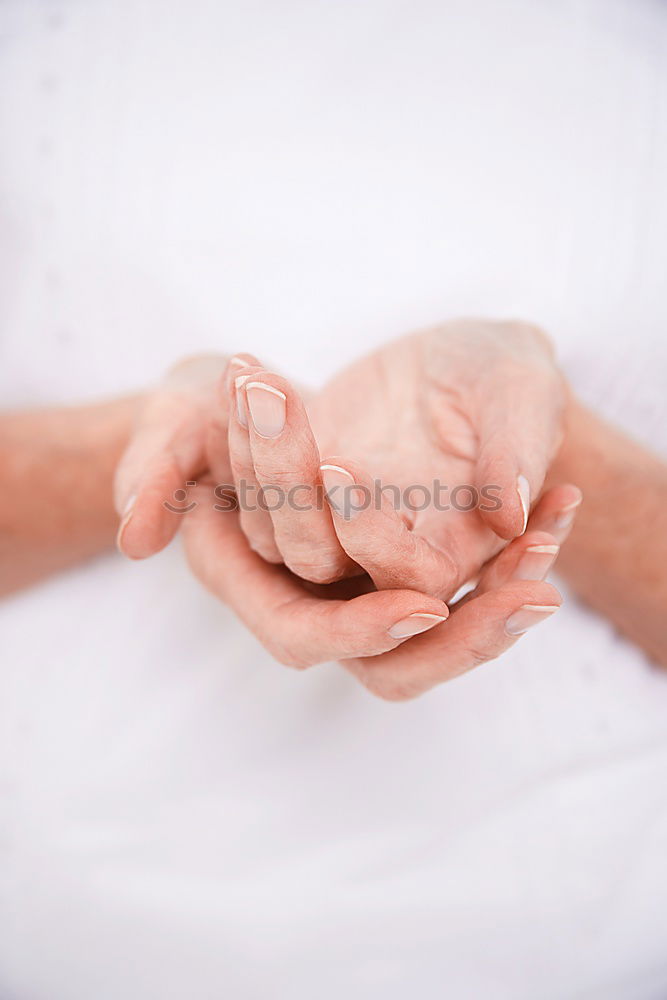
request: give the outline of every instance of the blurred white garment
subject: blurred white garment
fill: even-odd
[[[109,556],[4,602],[0,609],[0,992],[2,1000],[173,1000],[451,997],[457,1000],[657,1000],[667,995],[667,677],[574,600],[501,659],[406,706],[377,702],[333,664],[299,675],[275,664],[226,611],[189,579],[177,545],[144,565]],[[667,6],[652,0],[581,2],[374,0],[159,3],[155,0],[6,0],[0,8],[0,393],[4,407],[93,397],[141,386],[180,355],[209,349],[254,351],[304,381],[319,381],[357,353],[397,333],[456,314],[521,315],[542,322],[553,332],[572,378],[586,397],[667,455],[665,245],[667,241]]]

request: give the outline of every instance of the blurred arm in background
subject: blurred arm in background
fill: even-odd
[[[181,516],[165,510],[162,504],[193,475],[202,470],[215,384],[226,364],[225,356],[189,358],[179,363],[157,387],[140,394],[93,405],[55,408],[0,414],[0,457],[3,487],[0,497],[0,597],[113,547],[128,501],[133,501],[143,476],[148,476],[154,488],[144,499],[163,515],[151,537],[152,551],[164,546],[180,524]],[[122,485],[127,492],[119,506],[114,500],[114,480],[120,458],[124,455]]]
[[[608,618],[626,635],[663,666],[667,666],[667,463],[583,406],[572,398],[566,408],[566,431],[563,445],[549,473],[547,485],[571,479],[582,488],[585,501],[577,514],[568,543],[563,546],[558,565],[559,571],[583,600]]]
[[[140,397],[129,397],[114,401],[78,407],[46,409],[0,415],[0,457],[3,487],[0,496],[0,596],[24,587],[53,572],[61,570],[112,546],[118,522],[112,499],[112,480],[117,463],[128,442]]]

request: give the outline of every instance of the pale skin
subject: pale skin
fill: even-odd
[[[586,499],[572,526],[572,535],[559,560],[559,570],[585,602],[612,621],[620,631],[641,647],[650,658],[667,667],[667,463],[589,410],[571,397],[566,408],[565,436],[562,447],[548,474],[547,483],[559,482],[564,475],[579,483]]]
[[[0,415],[0,459],[3,471],[3,488],[0,494],[0,595],[8,594],[103,551],[113,542],[117,529],[117,516],[111,501],[113,480],[118,461],[126,447],[136,417],[143,407],[143,399],[138,396],[97,404],[38,410]]]
[[[231,465],[246,462],[256,477],[266,476],[267,456],[294,448],[284,475],[301,477],[323,464],[345,469],[359,484],[365,475],[385,474],[372,461],[397,445],[416,438],[440,469],[449,461],[463,465],[462,481],[479,482],[479,463],[466,447],[474,437],[484,440],[481,408],[460,409],[460,390],[444,433],[431,434],[421,393],[392,388],[385,361],[377,384],[391,395],[391,408],[372,410],[374,376],[366,362],[337,378],[318,404],[310,398],[304,411],[295,389],[245,356],[228,368],[223,359],[186,363],[167,384],[146,396],[137,415],[137,400],[108,404],[96,444],[92,407],[80,411],[81,447],[75,447],[77,411],[67,411],[69,449],[43,447],[49,422],[40,413],[1,418],[6,429],[23,424],[22,434],[3,434],[8,484],[3,501],[0,566],[5,592],[106,547],[114,518],[103,486],[126,439],[131,441],[116,482],[116,503],[120,510],[136,495],[119,534],[124,551],[141,558],[162,547],[183,522],[188,556],[197,576],[216,594],[229,602],[280,660],[299,666],[339,658],[372,691],[390,700],[409,697],[501,653],[518,638],[508,632],[508,622],[528,605],[535,624],[561,603],[556,590],[542,580],[569,531],[581,497],[575,481],[588,497],[560,564],[571,585],[659,661],[667,664],[667,641],[662,621],[667,583],[665,573],[667,469],[659,459],[628,444],[622,435],[579,407],[567,394],[542,335],[522,325],[519,336],[536,336],[536,351],[523,371],[513,371],[511,402],[526,396],[524,420],[507,425],[507,405],[488,404],[487,427],[505,418],[500,454],[485,449],[494,475],[513,496],[494,525],[490,515],[451,513],[440,534],[418,519],[409,525],[392,511],[365,511],[350,520],[327,508],[327,520],[311,521],[306,547],[285,517],[277,527],[266,510],[263,525],[238,526],[238,514],[216,512],[207,501],[185,516],[171,514],[160,505],[188,480],[230,482]],[[273,439],[256,433],[249,400],[261,390],[247,382],[269,384],[287,397],[285,429]],[[640,483],[642,517],[626,505],[600,502],[600,486]],[[481,574],[475,595],[448,609],[444,602],[477,559]],[[371,405],[363,434],[356,433],[345,385],[361,375],[364,389],[350,388],[349,397]],[[82,498],[71,493],[71,480],[83,475],[101,486],[86,497],[97,513],[81,517]],[[534,502],[526,534],[516,482],[518,471],[528,480]],[[344,580],[329,587],[311,583],[322,550],[327,552],[326,575]],[[410,365],[404,349],[396,372],[410,370],[411,386],[420,387],[420,364]],[[46,478],[55,486],[59,516],[49,517],[50,497],[36,486]],[[236,417],[238,375],[248,408],[248,429]],[[448,542],[461,539],[464,517],[477,519],[453,558]],[[420,626],[423,635],[396,635],[398,623],[403,630]],[[404,405],[398,421],[410,434],[395,433],[399,401]],[[259,549],[269,541],[277,548],[259,555],[248,543]],[[40,522],[39,541],[31,540],[31,524]],[[591,440],[604,462],[590,460]],[[493,561],[488,560],[513,536],[514,540]],[[266,560],[291,563],[294,573]],[[312,421],[312,438],[298,420]],[[326,431],[340,425],[338,440]],[[413,446],[405,461],[417,461]],[[432,383],[432,362],[425,373]]]
[[[412,485],[417,500],[437,480],[452,487],[453,494],[470,500],[472,484],[482,494],[491,486],[503,504],[481,504],[478,509],[439,509],[432,503],[419,511],[403,505],[399,517],[386,495],[381,517],[375,510],[363,511],[350,520],[322,511],[308,514],[285,505],[273,512],[241,510],[241,524],[252,547],[269,561],[285,563],[296,575],[322,584],[350,574],[350,559],[369,573],[379,590],[404,585],[447,599],[509,541],[524,531],[531,497],[539,496],[547,469],[561,441],[564,388],[547,339],[528,324],[459,321],[397,340],[353,364],[303,403],[291,385],[248,355],[236,356],[231,364],[229,450],[235,482],[253,480],[262,487],[277,483],[287,491],[302,483],[315,487],[323,481],[330,495],[342,499],[354,484],[369,491],[375,478],[405,494]],[[252,416],[246,429],[236,417],[239,399],[243,413]],[[256,412],[268,412],[267,427],[258,426]]]
[[[396,456],[401,442],[406,462],[415,460],[415,440],[421,441],[423,464],[455,462],[459,480],[481,482],[486,476],[504,484],[509,498],[495,532],[489,532],[484,519],[473,514],[468,535],[483,563],[511,536],[521,537],[523,511],[513,484],[519,470],[528,479],[533,497],[538,494],[564,431],[560,416],[565,408],[569,435],[556,461],[558,492],[545,492],[528,528],[548,532],[552,538],[533,540],[535,546],[548,550],[565,541],[582,495],[569,478],[595,493],[597,466],[579,462],[576,477],[568,472],[573,460],[562,461],[560,455],[578,455],[583,444],[569,415],[574,405],[553,366],[550,349],[541,333],[523,324],[485,324],[477,342],[466,333],[476,349],[469,358],[471,387],[480,375],[480,356],[489,391],[478,395],[477,409],[445,383],[436,389],[447,405],[437,410],[446,431],[433,435],[424,411],[419,372],[433,383],[433,365],[420,369],[420,360],[410,359],[410,340],[423,356],[425,334],[385,348],[381,362],[367,358],[336,378],[320,397],[309,398],[305,409],[293,387],[248,355],[237,356],[221,381],[208,450],[214,481],[228,482],[232,468],[237,479],[292,483],[317,482],[321,464],[339,466],[361,483],[377,457]],[[511,578],[499,583],[492,599],[510,597],[491,609],[492,598],[481,592],[455,609],[445,624],[432,619],[430,634],[402,641],[395,652],[374,647],[372,660],[347,647],[340,653],[323,639],[323,607],[312,602],[312,588],[290,589],[297,576],[321,582],[365,569],[376,585],[422,593],[431,598],[446,598],[475,562],[465,549],[458,549],[459,564],[470,563],[453,578],[450,572],[446,517],[439,521],[440,535],[413,523],[409,532],[402,520],[383,510],[364,512],[352,521],[338,518],[333,507],[327,519],[285,511],[241,513],[246,543],[233,548],[230,535],[220,535],[208,504],[186,518],[186,546],[195,571],[217,595],[234,605],[277,658],[299,666],[340,655],[350,667],[357,665],[363,681],[384,697],[406,697],[503,651],[508,643],[507,618],[531,601],[543,611],[534,613],[534,623],[542,620],[561,600],[553,589],[515,595],[525,603],[512,602]],[[124,550],[134,556],[147,555],[176,524],[138,502],[120,534]],[[285,395],[285,429],[272,438],[255,430],[248,394],[261,392],[257,382]],[[619,613],[618,601],[609,599],[602,610],[647,647],[641,584],[631,614]],[[504,344],[509,333],[521,349],[502,354],[497,368],[487,340],[497,334]],[[484,427],[490,428],[491,445],[476,455],[487,463],[483,472],[472,468],[471,437],[485,443]],[[619,433],[610,428],[602,429],[609,463],[613,465]],[[553,554],[547,551],[530,560],[534,577],[543,576]],[[460,351],[459,325],[443,339]],[[445,611],[421,600],[421,611],[445,616]],[[266,566],[267,561],[290,565],[293,575]],[[400,482],[410,479],[397,464],[392,477]],[[294,621],[295,601],[310,612]],[[360,424],[354,400],[363,400],[363,429]],[[667,652],[660,644],[652,654],[663,663]],[[260,596],[259,580],[276,588]],[[239,393],[242,397],[244,422],[237,419]],[[520,542],[514,542],[504,559],[517,554]],[[628,575],[617,566],[615,571],[626,586]],[[412,433],[395,434],[396,421]],[[456,353],[444,356],[449,373]],[[459,627],[465,634],[465,643],[456,641]],[[614,547],[613,524],[606,534]],[[660,470],[663,464],[653,457],[653,469]],[[580,590],[585,598],[590,594],[590,584]],[[449,523],[463,518],[453,511]],[[225,451],[226,422],[230,450]],[[535,588],[549,587],[535,578]],[[533,536],[522,536],[528,548]],[[238,580],[250,580],[245,591]]]

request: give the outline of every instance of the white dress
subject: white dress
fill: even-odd
[[[410,704],[376,701],[334,664],[297,674],[275,664],[227,611],[190,580],[177,544],[145,565],[105,556],[0,605],[0,997],[4,1000],[272,1000],[277,997],[491,1000],[658,1000],[667,996],[667,676],[574,599],[504,657]],[[667,7],[647,0],[560,3],[404,0],[159,3],[155,0],[5,0],[0,9],[0,391],[3,407],[100,397],[143,385],[179,356],[201,350],[250,350],[313,383],[385,337],[455,314],[521,315],[545,323],[560,344],[564,362],[582,395],[667,454],[665,379],[667,176]]]

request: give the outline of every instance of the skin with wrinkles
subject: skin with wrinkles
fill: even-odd
[[[286,432],[267,444],[252,430],[236,427],[233,413],[230,423],[230,453],[246,479],[255,473],[259,484],[310,482],[309,455],[317,451],[326,463],[341,467],[372,491],[374,481],[397,487],[404,502],[398,509],[413,538],[396,528],[396,563],[423,561],[423,571],[405,579],[390,572],[382,573],[381,588],[408,583],[447,599],[510,539],[523,531],[525,521],[517,492],[517,476],[528,477],[533,497],[539,495],[547,468],[560,443],[564,389],[544,335],[526,324],[459,321],[397,340],[351,365],[303,403],[296,401],[293,387],[249,355],[238,356],[246,365],[234,369],[238,376],[259,380],[289,396]],[[256,514],[242,516],[242,524],[253,548],[271,562],[283,562],[304,578],[323,583],[321,569],[325,566],[330,581],[355,571],[356,551],[351,551],[350,529],[333,518],[341,546],[326,545],[325,531],[311,531],[302,514],[293,513],[291,530],[284,515]],[[457,487],[464,506],[469,503],[473,486],[482,500],[488,487],[503,502],[500,511],[462,510],[450,505],[451,491]],[[389,539],[380,519],[365,512],[356,521],[363,550],[375,539]],[[445,488],[440,500],[451,509],[441,510],[432,503],[420,511],[424,495],[419,484],[432,491],[436,479]],[[231,408],[235,412],[235,394],[244,390],[232,387]]]
[[[562,384],[545,337],[527,324],[462,321],[408,336],[384,347],[339,373],[322,391],[304,398],[290,383],[250,355],[235,355],[220,378],[220,361],[189,368],[167,384],[147,407],[117,474],[116,500],[122,519],[118,545],[136,559],[158,551],[183,523],[186,551],[195,575],[217,596],[229,604],[280,662],[299,667],[337,658],[374,693],[389,700],[403,700],[496,655],[517,641],[507,623],[535,615],[540,621],[558,608],[561,598],[552,586],[517,571],[530,543],[556,554],[558,513],[581,502],[576,486],[555,486],[536,505],[525,535],[527,514],[517,490],[518,476],[524,477],[536,499],[561,436]],[[329,462],[358,487],[376,477],[403,487],[436,479],[446,484],[499,484],[504,494],[500,511],[397,511],[390,505],[364,510],[348,521],[331,504],[306,513],[288,509],[218,514],[210,501],[215,483],[241,482],[321,485]],[[158,495],[197,475],[197,507],[184,518],[166,511]],[[476,590],[450,609],[442,600],[472,574],[480,577]],[[271,415],[255,424],[257,393],[269,393]],[[410,637],[410,626],[427,630]]]

